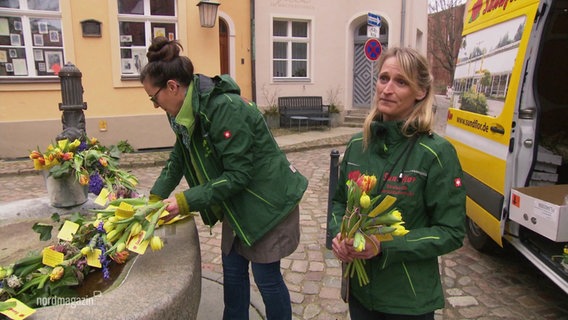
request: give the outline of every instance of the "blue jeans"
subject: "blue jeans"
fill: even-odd
[[[249,266],[249,261],[245,258],[237,253],[233,248],[229,254],[222,256],[224,284],[224,302],[225,306],[223,316],[223,320],[249,319],[250,293]],[[292,318],[290,295],[287,287],[283,279],[280,269],[280,261],[264,264],[251,262],[254,279],[256,284],[260,291],[266,310],[267,319],[272,320],[279,319],[288,320]]]

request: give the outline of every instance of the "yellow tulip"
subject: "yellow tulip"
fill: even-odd
[[[103,226],[104,230],[108,233],[113,230],[115,229],[115,224],[112,222],[107,220],[104,224]]]
[[[164,245],[163,241],[162,240],[159,236],[153,236],[150,240],[150,246],[152,250],[153,251],[157,251],[162,249]]]
[[[130,236],[132,237],[138,235],[142,230],[142,226],[139,222],[135,222],[132,226],[130,232]]]
[[[368,208],[370,206],[371,202],[371,200],[369,196],[365,193],[363,193],[363,194],[360,198],[360,206],[363,208]]]
[[[364,250],[365,248],[366,243],[366,239],[365,238],[361,232],[356,232],[354,236],[354,239],[353,246],[355,250],[355,251],[360,252]]]
[[[111,231],[107,233],[107,237],[108,241],[113,242],[120,234],[116,231],[118,230],[111,230]]]
[[[61,279],[64,274],[64,268],[61,266],[56,266],[52,271],[49,277],[50,281],[52,281],[53,282],[58,280]]]
[[[121,242],[117,245],[116,250],[117,252],[121,252],[125,250],[126,248],[126,244],[123,242]]]
[[[91,248],[88,246],[85,247],[81,249],[81,254],[85,256],[89,254],[91,252]]]
[[[396,223],[392,225],[391,226],[391,227],[395,227],[397,229],[392,232],[393,237],[394,236],[402,236],[410,232],[408,231],[410,230],[406,230],[402,223]]]

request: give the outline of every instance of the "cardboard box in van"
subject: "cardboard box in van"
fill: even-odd
[[[568,185],[553,185],[547,186],[516,188],[512,189],[511,202],[509,208],[510,219],[554,241],[559,242],[568,241],[568,204],[565,203],[565,198],[568,197]]]

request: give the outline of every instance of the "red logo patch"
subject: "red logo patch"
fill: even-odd
[[[462,185],[461,179],[460,178],[456,178],[455,177],[454,182],[455,187],[461,187]]]
[[[228,131],[228,130],[223,133],[223,134],[225,138],[225,139],[229,139],[232,135],[230,131]]]

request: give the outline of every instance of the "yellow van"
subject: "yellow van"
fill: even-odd
[[[451,103],[447,118],[446,136],[456,148],[465,173],[464,184],[467,190],[468,240],[478,250],[487,250],[496,244],[503,246],[506,240],[568,294],[568,254],[562,259],[563,252],[568,244],[568,0],[469,0],[466,5],[462,42],[455,70]]]

